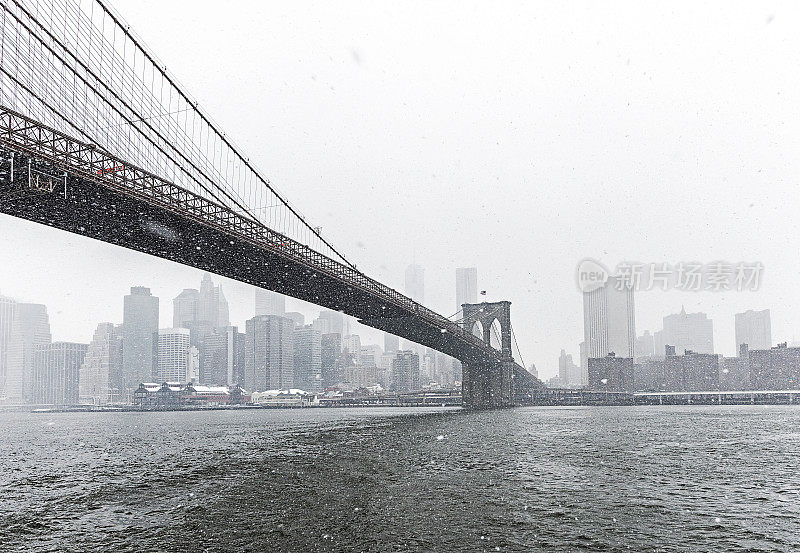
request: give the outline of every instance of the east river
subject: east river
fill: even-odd
[[[0,413],[0,551],[40,552],[365,551],[589,551],[680,552],[800,551],[800,406],[670,407],[523,408],[474,413],[455,409],[331,409],[124,413]]]

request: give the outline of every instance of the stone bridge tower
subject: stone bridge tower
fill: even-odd
[[[465,406],[471,408],[489,408],[513,405],[513,377],[515,364],[512,353],[512,341],[510,311],[511,301],[500,302],[486,302],[478,304],[463,304],[463,325],[467,331],[472,332],[476,323],[480,323],[482,339],[486,344],[491,344],[492,326],[495,320],[499,323],[501,360],[492,362],[473,360],[462,360],[462,401]]]

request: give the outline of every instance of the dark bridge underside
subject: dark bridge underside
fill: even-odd
[[[141,199],[107,188],[87,179],[71,176],[67,180],[66,197],[61,183],[52,191],[37,191],[0,184],[0,212],[184,264],[293,297],[356,317],[364,324],[397,335],[469,363],[483,363],[492,362],[484,351],[433,324],[415,316],[407,310],[263,247]],[[7,160],[12,152],[0,146],[0,155]],[[17,152],[17,163],[23,167],[28,161]]]

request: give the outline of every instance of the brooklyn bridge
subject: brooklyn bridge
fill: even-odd
[[[524,402],[540,385],[515,359],[510,301],[464,305],[456,318],[445,317],[364,274],[286,199],[174,78],[106,2],[4,0],[0,46],[0,212],[212,272],[351,315],[364,324],[429,347],[463,362],[462,394],[464,405],[473,408],[502,407]],[[498,348],[492,346],[492,329],[499,327]]]

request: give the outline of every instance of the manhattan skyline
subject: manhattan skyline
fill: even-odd
[[[199,287],[201,281],[208,272],[181,266],[174,263],[76,236],[67,235],[77,241],[94,243],[98,248],[120,250],[115,267],[135,272],[143,259],[169,266],[173,271],[165,271],[169,284],[155,280],[146,284],[122,283],[123,293],[109,303],[99,303],[91,300],[91,294],[81,299],[76,290],[57,289],[64,292],[60,302],[57,296],[54,306],[38,296],[15,295],[10,288],[0,286],[0,295],[11,297],[18,301],[46,305],[54,341],[88,343],[98,324],[105,322],[122,323],[123,297],[129,293],[131,286],[144,286],[151,289],[152,295],[161,299],[158,328],[165,329],[174,327],[173,300],[187,289]],[[213,284],[222,286],[230,308],[230,324],[244,329],[246,321],[255,315],[255,296],[257,288],[217,275],[213,275]],[[693,311],[705,312],[714,322],[714,352],[734,358],[737,354],[734,335],[734,312],[729,320],[721,318],[718,312],[706,312],[701,302]],[[674,315],[691,303],[681,303],[679,308],[661,313],[650,327],[644,328],[640,325],[640,299],[656,291],[636,292],[636,336],[641,336],[646,330],[654,333],[662,329],[662,318]],[[300,312],[310,324],[326,308],[286,296],[286,312]],[[362,344],[383,345],[384,333],[360,324],[354,318],[346,316],[351,320],[351,333],[361,337]],[[558,354],[554,357],[534,356],[533,361],[543,381],[559,374]],[[577,345],[566,342],[562,348],[576,359],[580,359],[580,352]],[[794,336],[774,333],[773,340],[794,342]],[[453,279],[460,268],[455,268],[451,273],[450,290],[452,297],[457,297]],[[663,292],[679,298],[689,298],[697,293]],[[582,341],[584,328],[582,319],[577,324],[578,342]],[[528,368],[531,364],[531,358],[523,349],[522,354]],[[86,311],[106,315],[90,320]],[[772,312],[781,311],[773,306],[755,306],[754,309],[767,308]],[[718,342],[718,336],[729,337],[731,344]],[[482,290],[482,276],[479,268],[478,285]],[[77,306],[74,312],[64,311],[71,305]],[[576,290],[581,306],[582,318],[582,294]],[[133,254],[132,259],[124,259],[128,253]],[[402,283],[397,289],[406,292]],[[478,296],[478,302],[484,301],[484,296]],[[42,226],[44,231],[57,232]],[[430,289],[424,279],[425,291]],[[0,277],[5,268],[0,267]],[[114,290],[118,283],[111,283]],[[195,280],[183,281],[184,277]],[[83,328],[90,329],[84,334]],[[426,280],[430,271],[426,271]]]

